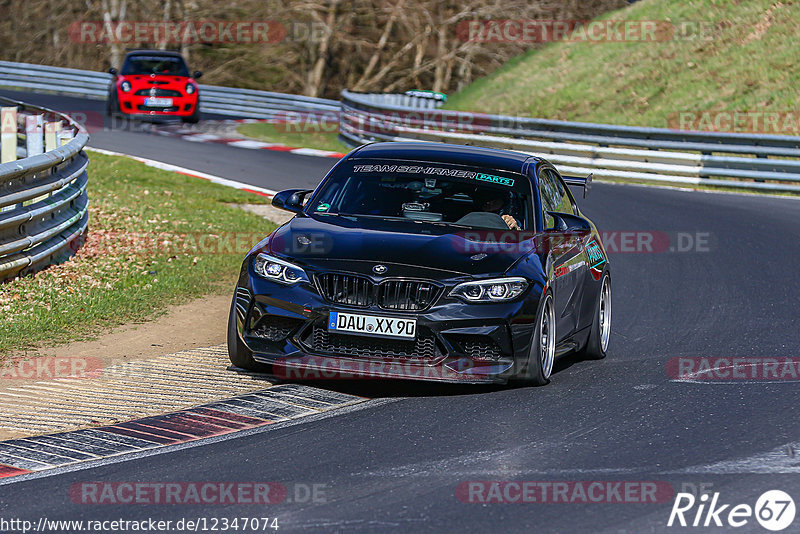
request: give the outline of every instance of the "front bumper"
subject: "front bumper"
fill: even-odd
[[[145,105],[146,96],[136,95],[129,93],[118,92],[119,109],[123,114],[134,117],[157,117],[161,116],[176,117],[190,117],[195,113],[199,102],[196,94],[191,96],[186,95],[172,97],[172,105],[167,107],[155,107]]]
[[[238,335],[258,362],[272,364],[275,375],[289,379],[337,379],[392,378],[461,383],[505,383],[527,359],[534,328],[540,288],[530,287],[523,298],[509,303],[469,304],[447,296],[449,286],[443,289],[437,301],[428,309],[418,312],[389,311],[376,307],[352,307],[328,302],[313,283],[285,287],[247,272],[246,261],[236,291],[236,318]],[[402,318],[415,318],[418,322],[416,339],[411,341],[327,332],[328,314],[333,311]]]

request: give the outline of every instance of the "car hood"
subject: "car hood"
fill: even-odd
[[[373,267],[379,263],[389,267],[384,276],[438,276],[464,276],[497,275],[505,273],[519,258],[529,252],[523,246],[498,246],[496,241],[491,243],[475,238],[479,234],[484,238],[487,233],[449,226],[368,218],[329,215],[322,217],[296,217],[273,233],[269,241],[269,249],[272,254],[294,259],[300,264],[325,270],[341,270],[374,275]],[[495,234],[506,234],[511,232],[495,232]]]

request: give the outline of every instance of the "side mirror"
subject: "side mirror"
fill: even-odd
[[[112,67],[108,69],[108,73],[112,75],[116,75],[118,74],[118,70],[115,68]]]
[[[557,212],[550,211],[546,212],[554,219],[554,227],[545,229],[548,231],[559,232],[579,232],[583,231],[587,232],[591,232],[592,228],[588,220],[575,215]]]
[[[201,71],[194,71],[192,75],[193,78],[196,79],[200,78],[203,74]]]
[[[275,194],[272,200],[272,205],[277,208],[296,213],[300,213],[303,208],[303,198],[314,190],[302,189],[288,189]]]

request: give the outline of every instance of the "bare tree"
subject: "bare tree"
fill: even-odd
[[[110,64],[119,67],[125,47],[180,48],[193,67],[205,71],[207,83],[337,98],[344,87],[361,91],[398,91],[416,88],[448,92],[460,89],[478,77],[486,75],[534,44],[481,42],[464,38],[459,28],[471,21],[507,19],[538,20],[584,20],[627,4],[625,0],[379,0],[233,0],[223,4],[215,0],[84,0],[67,4],[57,0],[0,0],[0,11],[8,15],[0,20],[0,59],[101,70]],[[286,28],[286,36],[277,42],[172,42],[164,38],[156,42],[119,42],[106,30],[99,40],[77,38],[73,27],[83,21],[104,22],[106,29],[119,22],[157,21],[189,23],[207,21],[268,21],[271,27]]]

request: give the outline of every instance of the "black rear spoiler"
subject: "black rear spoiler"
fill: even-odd
[[[583,187],[584,192],[582,197],[586,198],[588,191],[590,190],[593,177],[593,174],[589,174],[586,178],[582,178],[570,176],[562,176],[566,184],[571,185]]]

